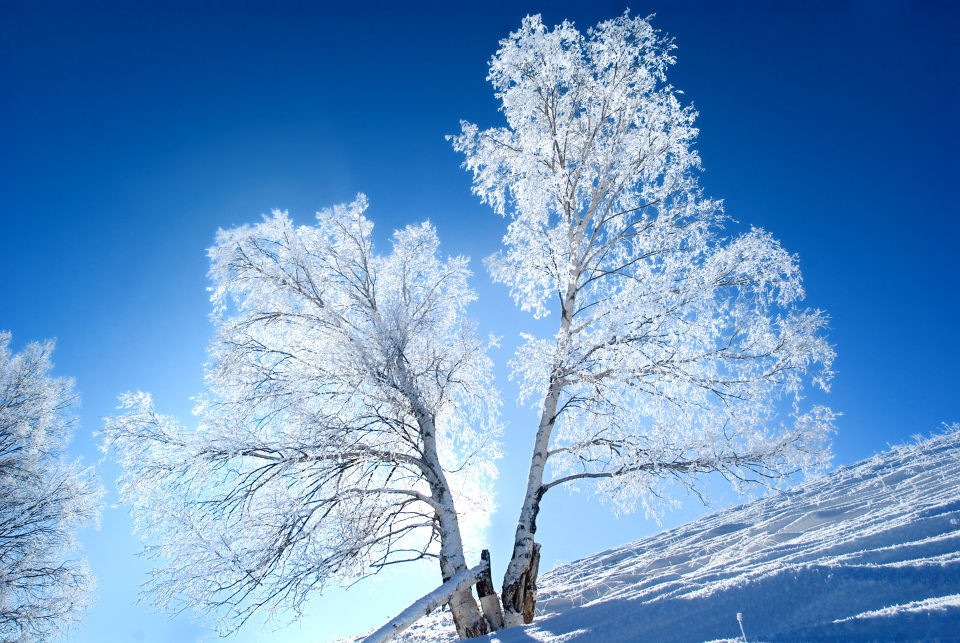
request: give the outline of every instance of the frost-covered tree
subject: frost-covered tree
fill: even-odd
[[[0,641],[46,640],[62,636],[92,602],[95,583],[85,561],[77,556],[75,536],[80,527],[98,520],[102,491],[91,469],[66,459],[65,450],[77,421],[72,409],[77,400],[71,379],[50,376],[53,342],[31,343],[15,355],[9,349],[11,335],[3,331],[0,335]]]
[[[210,252],[215,334],[206,371],[208,390],[197,407],[198,425],[193,431],[155,410],[148,394],[138,393],[122,396],[123,413],[106,421],[105,446],[116,451],[122,470],[120,498],[132,506],[136,526],[158,563],[147,588],[161,607],[215,612],[223,629],[238,628],[254,611],[290,608],[298,615],[306,598],[332,581],[349,582],[394,564],[425,559],[438,559],[443,581],[467,569],[464,544],[487,520],[499,431],[499,400],[486,350],[464,308],[474,299],[465,258],[439,259],[436,230],[427,222],[395,232],[390,255],[375,254],[363,195],[353,203],[320,212],[313,226],[294,226],[286,213],[276,212],[259,223],[220,232]],[[469,586],[455,594],[449,603],[461,637],[487,631]]]
[[[704,474],[718,473],[737,483],[772,480],[823,464],[834,413],[822,406],[803,406],[805,387],[828,388],[834,351],[823,337],[826,315],[800,307],[804,295],[797,260],[764,231],[755,228],[737,236],[725,232],[721,204],[702,195],[697,182],[700,161],[694,147],[696,113],[665,80],[674,45],[647,21],[626,14],[581,33],[569,21],[548,30],[537,16],[525,18],[520,29],[501,42],[487,76],[501,102],[507,125],[483,130],[465,121],[453,142],[473,176],[473,192],[509,221],[502,252],[487,260],[493,279],[506,285],[518,305],[538,318],[557,312],[557,334],[547,337],[526,335],[511,364],[523,398],[540,409],[525,496],[502,592],[508,625],[532,620],[539,546],[534,540],[539,503],[548,489],[589,479],[621,511],[640,504],[655,511],[673,481],[697,492]]]

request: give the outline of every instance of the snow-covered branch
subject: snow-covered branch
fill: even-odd
[[[453,595],[468,588],[477,583],[481,577],[489,567],[489,563],[482,563],[472,568],[463,570],[433,590],[424,595],[405,609],[383,626],[364,638],[363,643],[383,643],[392,639],[407,629],[422,617],[428,615],[441,606],[449,602]]]

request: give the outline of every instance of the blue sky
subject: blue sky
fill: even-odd
[[[504,288],[491,284],[479,261],[496,250],[506,224],[469,193],[470,180],[443,135],[457,131],[460,117],[488,127],[501,121],[485,79],[488,58],[526,13],[542,12],[549,25],[568,17],[582,28],[620,13],[628,5],[602,0],[588,3],[524,3],[404,5],[397,3],[1,3],[0,8],[0,275],[0,328],[12,330],[15,348],[32,339],[57,337],[56,373],[77,377],[82,425],[70,448],[91,463],[99,460],[93,433],[125,389],[150,390],[162,410],[186,417],[201,380],[209,332],[205,252],[218,228],[252,221],[277,206],[305,224],[316,210],[366,192],[381,241],[396,227],[427,218],[437,225],[446,252],[473,256],[480,330],[504,336],[503,349],[496,353],[507,423],[498,512],[489,533],[497,576],[509,553],[536,413],[516,407],[504,364],[528,318],[515,310]],[[678,62],[669,78],[701,112],[702,185],[741,223],[767,228],[800,258],[810,305],[829,311],[838,373],[828,402],[843,413],[834,445],[835,463],[848,463],[960,417],[957,369],[960,360],[957,178],[958,90],[958,7],[948,2],[747,3],[650,2],[628,6],[676,38]],[[184,615],[171,620],[133,602],[146,568],[124,509],[109,508],[100,530],[83,533],[84,546],[100,582],[99,601],[71,641],[181,641],[210,632]],[[396,611],[436,581],[432,567],[317,598],[301,625],[251,623],[234,640],[314,641],[363,630]],[[559,494],[546,498],[540,525],[545,567],[649,534],[658,526],[640,515],[617,518],[587,494]],[[112,503],[115,468],[105,462],[100,468]],[[665,518],[672,525],[703,510],[691,505]]]

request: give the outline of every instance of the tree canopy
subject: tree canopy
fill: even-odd
[[[15,355],[10,348],[11,334],[0,331],[0,640],[45,640],[63,636],[91,604],[96,583],[85,561],[77,552],[76,534],[82,526],[96,523],[99,517],[102,490],[91,468],[65,458],[66,448],[77,422],[73,410],[77,402],[72,379],[51,376],[53,341],[31,343]]]
[[[220,231],[210,252],[215,334],[206,371],[207,389],[197,408],[197,429],[187,429],[172,418],[156,413],[149,395],[135,392],[122,397],[123,413],[108,420],[105,435],[123,467],[121,498],[134,507],[137,528],[148,541],[148,553],[159,561],[148,590],[162,606],[175,609],[186,606],[217,612],[233,628],[262,607],[300,609],[307,597],[331,581],[348,582],[391,565],[426,558],[438,558],[444,581],[466,568],[461,528],[469,551],[492,506],[491,487],[498,455],[499,400],[486,350],[464,308],[474,299],[465,257],[439,258],[436,231],[428,222],[396,231],[390,255],[375,254],[366,200],[361,194],[355,202],[319,212],[314,226],[295,226],[286,213],[276,211],[258,224]],[[474,604],[467,620],[479,618]]]
[[[729,222],[720,202],[704,196],[698,184],[700,160],[694,146],[696,112],[666,80],[674,45],[645,19],[623,15],[581,32],[567,21],[549,30],[537,15],[525,18],[519,30],[502,41],[488,72],[507,125],[483,129],[466,121],[453,141],[473,176],[473,192],[509,221],[502,251],[487,261],[493,279],[506,285],[518,305],[536,317],[559,313],[557,334],[542,338],[527,333],[511,364],[523,398],[541,409],[525,499],[503,595],[509,612],[521,612],[522,581],[537,556],[533,536],[540,499],[547,490],[565,483],[594,480],[599,493],[625,511],[639,502],[652,511],[669,495],[665,487],[673,481],[695,490],[703,474],[718,472],[736,483],[772,480],[825,463],[834,414],[828,407],[802,403],[810,385],[828,390],[834,351],[824,336],[827,315],[801,306],[804,295],[798,263],[769,233],[755,228],[736,235],[723,230]],[[553,478],[544,474],[549,460]]]

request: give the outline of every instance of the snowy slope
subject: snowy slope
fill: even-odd
[[[960,426],[951,432],[880,454],[789,490],[557,568],[543,575],[538,617],[533,625],[494,634],[492,641],[697,641],[739,638],[738,611],[748,640],[960,640]],[[453,640],[448,615],[436,613],[407,632],[404,641]]]

